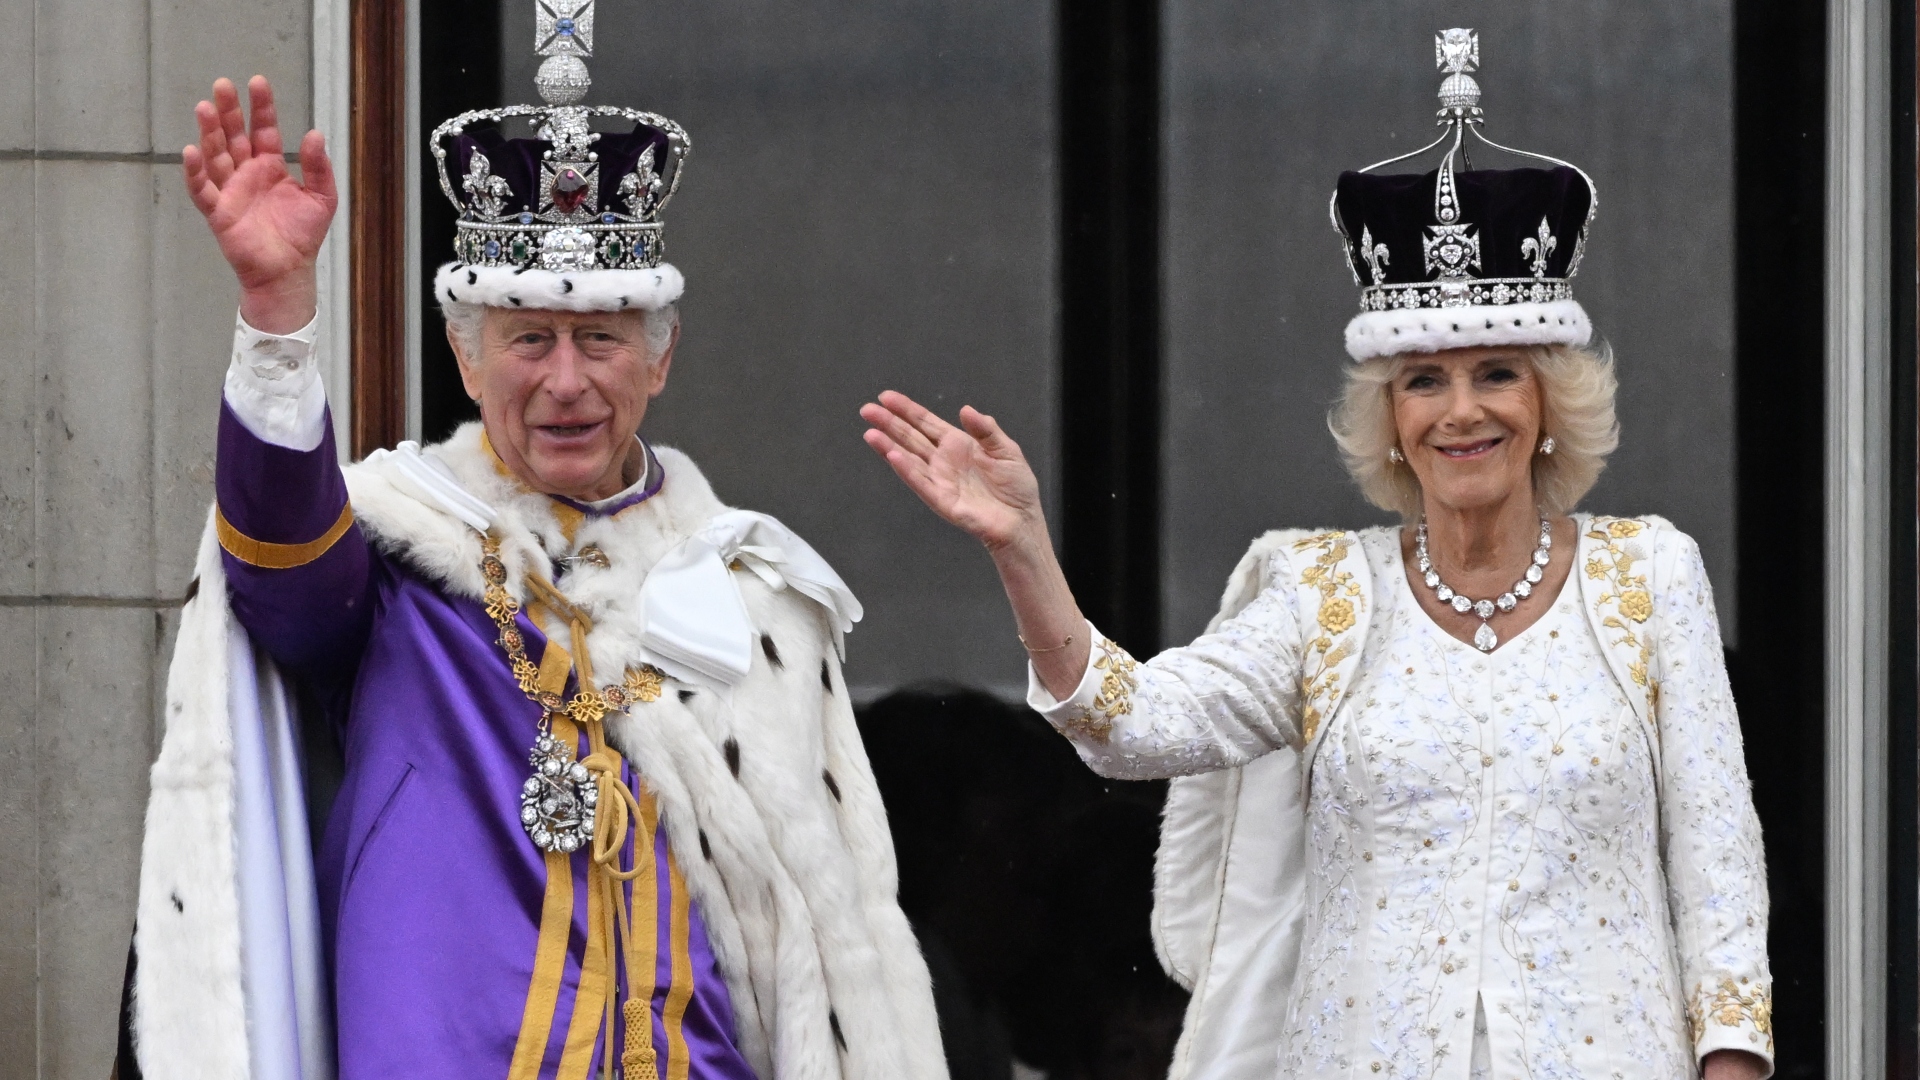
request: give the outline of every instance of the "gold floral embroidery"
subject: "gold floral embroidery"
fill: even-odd
[[[1621,595],[1619,605],[1620,613],[1635,622],[1645,622],[1652,614],[1652,598],[1649,592],[1637,589],[1628,591]]]
[[[1601,625],[1620,634],[1609,645],[1634,650],[1638,657],[1627,665],[1629,674],[1635,683],[1645,689],[1650,716],[1658,708],[1659,685],[1650,672],[1652,641],[1629,625],[1643,623],[1653,614],[1653,602],[1646,573],[1634,571],[1640,559],[1639,551],[1621,542],[1638,536],[1645,528],[1644,523],[1629,519],[1615,519],[1604,522],[1595,520],[1586,536],[1602,545],[1587,558],[1584,570],[1589,578],[1606,582],[1609,588],[1596,598],[1596,606],[1603,611],[1611,603],[1616,613],[1603,616]]]
[[[1723,976],[1717,988],[1711,988],[1704,982],[1698,986],[1686,1013],[1693,1040],[1697,1044],[1704,1035],[1708,1020],[1719,1026],[1736,1028],[1749,1024],[1766,1039],[1766,1048],[1770,1054],[1773,1048],[1770,986],[1750,986],[1744,976],[1737,985],[1731,977]]]
[[[1093,667],[1103,673],[1100,687],[1091,706],[1081,706],[1063,722],[1070,732],[1103,743],[1109,738],[1116,718],[1132,712],[1132,694],[1138,687],[1137,661],[1110,639],[1102,636],[1095,641],[1098,652]]]
[[[1302,538],[1293,545],[1296,552],[1319,549],[1314,561],[1302,574],[1301,584],[1315,587],[1321,597],[1315,620],[1322,633],[1304,644],[1310,666],[1304,662],[1301,686],[1303,738],[1311,743],[1325,717],[1330,715],[1340,696],[1338,667],[1353,651],[1353,642],[1342,638],[1357,624],[1362,592],[1352,573],[1338,568],[1352,547],[1352,538],[1344,532],[1331,532]]]

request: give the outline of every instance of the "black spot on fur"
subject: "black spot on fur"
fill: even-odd
[[[631,303],[630,298],[626,297],[621,297],[620,304],[621,308],[624,309]]]
[[[512,270],[512,274],[517,275],[524,273],[529,267],[519,266],[521,267],[516,267]]]
[[[186,589],[183,604],[190,603],[198,594],[200,587],[200,578],[196,575],[189,583]]]
[[[177,913],[184,913],[184,903],[177,892],[172,892],[170,896],[171,901]]]
[[[702,855],[705,860],[711,862],[713,858],[711,846],[708,836],[703,830],[698,830],[698,839]]]
[[[467,275],[468,281],[470,285],[477,284],[477,271],[469,270]]]
[[[453,290],[450,287],[447,291],[447,297],[450,302],[458,302]]]
[[[562,278],[563,293],[571,293],[573,290],[573,284],[570,279],[563,279]]]
[[[830,771],[823,771],[823,779],[832,797],[838,802],[842,802],[842,795],[835,779]]]
[[[678,698],[683,704],[692,700],[695,695],[695,691],[690,689],[682,689],[678,691]]]
[[[829,1017],[830,1027],[835,1041],[843,1052],[847,1050],[847,1044],[837,1017],[837,1012],[830,1010]]]
[[[833,691],[829,662],[823,658],[821,665],[820,674],[821,685],[830,693]]]
[[[517,307],[522,306],[522,301],[517,297],[510,296],[509,299],[510,303]]]
[[[723,745],[723,752],[728,766],[733,776],[738,779],[740,772],[740,748],[737,740],[729,738]]]
[[[763,634],[759,640],[764,654],[772,665],[777,668],[782,667],[783,663],[778,650],[770,636]]]

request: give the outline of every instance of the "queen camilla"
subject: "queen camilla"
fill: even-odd
[[[1659,517],[1608,517],[1575,510],[1617,444],[1614,363],[1570,292],[1596,202],[1591,180],[1568,163],[1528,154],[1549,167],[1475,171],[1465,153],[1482,135],[1476,34],[1454,29],[1439,36],[1441,127],[1439,168],[1422,174],[1344,173],[1331,206],[1362,301],[1344,336],[1352,364],[1329,426],[1368,501],[1403,516],[1401,527],[1276,531],[1256,540],[1229,580],[1220,613],[1199,640],[1139,662],[1082,617],[1053,553],[1034,475],[1014,441],[989,417],[963,407],[957,427],[892,391],[863,408],[867,442],[932,509],[988,546],[1030,654],[1030,701],[1104,777],[1173,779],[1158,866],[1154,933],[1169,971],[1194,991],[1174,1076],[1413,1078],[1759,1078],[1772,1071],[1765,863],[1709,584],[1695,541]]]

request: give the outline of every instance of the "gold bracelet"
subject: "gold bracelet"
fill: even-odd
[[[1061,645],[1043,649],[1034,649],[1022,635],[1016,634],[1023,646],[1030,655],[1038,655],[1060,650],[1068,647],[1074,643],[1074,636],[1069,633]]]

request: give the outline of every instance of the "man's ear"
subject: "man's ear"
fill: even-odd
[[[456,333],[452,324],[448,323],[445,328],[447,339],[455,355],[464,389],[471,401],[479,402],[481,397],[478,370],[478,357],[469,357],[460,336]]]
[[[681,325],[676,322],[668,345],[652,366],[650,387],[648,393],[649,398],[656,397],[663,392],[680,335]]]

